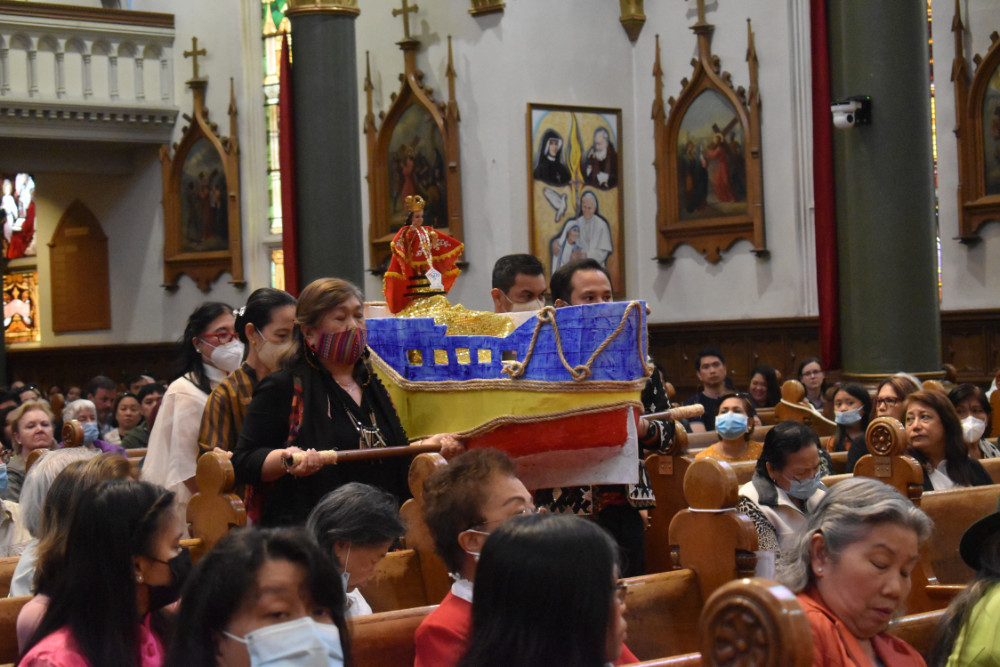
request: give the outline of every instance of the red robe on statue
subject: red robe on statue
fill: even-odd
[[[455,265],[464,250],[464,245],[455,239],[430,227],[417,226],[411,225],[403,226],[396,234],[391,244],[392,252],[391,262],[384,276],[384,294],[391,312],[396,313],[402,310],[413,300],[415,292],[431,290],[422,279],[423,286],[417,286],[416,281],[428,271],[431,265],[440,273],[444,292],[449,292],[461,270]],[[424,249],[429,249],[431,260],[429,264]]]

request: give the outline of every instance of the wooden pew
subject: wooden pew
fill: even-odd
[[[993,418],[989,437],[1000,437],[1000,389],[997,389],[990,397],[990,404],[992,411]]]
[[[1000,484],[924,492],[919,505],[934,522],[934,531],[921,556],[931,584],[969,584],[976,573],[963,562],[958,552],[958,547],[963,534],[975,521],[996,511],[1000,492]]]
[[[825,417],[814,409],[805,399],[805,390],[802,384],[797,380],[787,380],[782,386],[782,396],[781,400],[774,410],[777,421],[797,421],[811,427],[820,437],[834,435],[837,431],[837,426],[835,422]]]
[[[9,593],[13,575],[19,560],[17,555],[12,557],[0,558],[0,597],[6,597]]]
[[[906,454],[909,443],[905,430],[900,422],[891,417],[878,417],[870,422],[866,430],[866,443],[869,452],[858,461],[854,470],[854,475],[875,478],[894,487],[919,506],[923,488],[923,470],[918,462]]]
[[[981,459],[979,462],[984,468],[990,476],[994,483],[1000,483],[1000,458],[994,458],[990,459]],[[1000,415],[998,415],[998,420],[1000,420]]]
[[[0,665],[5,665],[9,663],[15,663],[19,659],[16,632],[16,619],[24,605],[30,600],[32,596],[21,596],[12,598],[4,597],[0,599]]]

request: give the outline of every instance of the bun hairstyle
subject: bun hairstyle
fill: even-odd
[[[249,297],[245,305],[235,312],[235,328],[238,336],[245,346],[249,345],[249,340],[246,333],[246,325],[251,323],[258,332],[271,323],[273,311],[278,308],[286,306],[296,306],[296,299],[286,291],[268,287],[255,290]]]

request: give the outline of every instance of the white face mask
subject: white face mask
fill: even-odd
[[[966,443],[972,444],[979,442],[985,432],[986,424],[984,420],[979,419],[971,414],[961,421],[963,432],[963,437]]]
[[[211,362],[219,369],[227,373],[231,373],[241,366],[243,358],[244,346],[242,342],[238,340],[233,340],[227,343],[213,348],[208,357]]]
[[[308,616],[294,620],[266,627],[249,633],[242,638],[225,631],[223,634],[246,645],[250,660],[251,667],[341,667],[344,663],[344,659],[339,630],[335,625],[317,622]]]
[[[470,528],[462,532],[469,532],[481,535],[488,537],[491,533]],[[466,553],[473,556],[474,560],[478,563],[480,556],[480,552],[475,552],[466,550]]]
[[[348,563],[350,554],[351,545],[349,542],[348,546],[348,550],[343,563],[344,571],[341,575],[342,583],[345,593],[348,592],[348,583],[350,578],[350,574],[347,568]]]

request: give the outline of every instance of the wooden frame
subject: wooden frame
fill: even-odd
[[[719,58],[711,54],[711,36],[715,27],[705,22],[703,6],[699,2],[699,21],[691,28],[697,34],[698,54],[691,80],[683,79],[681,93],[677,99],[669,98],[669,118],[665,113],[659,43],[657,35],[654,75],[656,91],[652,111],[656,157],[654,162],[657,172],[657,261],[669,263],[677,246],[683,243],[691,245],[713,263],[720,261],[722,253],[740,239],[751,241],[754,255],[766,257],[760,137],[760,101],[757,83],[757,60],[752,29],[748,28],[749,93],[741,87],[734,90],[729,72],[720,72]]]
[[[32,267],[21,269],[7,269],[3,275],[4,331],[6,344],[40,342],[38,271]]]
[[[960,4],[956,1],[953,29],[955,36],[955,54],[952,71],[956,108],[956,122],[955,133],[958,145],[959,183],[958,187],[959,241],[965,245],[980,242],[979,229],[987,221],[1000,221],[1000,35],[995,30],[991,35],[991,46],[985,57],[977,55],[973,58],[975,69],[970,85],[968,64],[964,56],[964,26],[961,19]]]
[[[606,266],[610,275],[616,299],[625,299],[625,256],[624,247],[622,122],[621,109],[539,104],[529,103],[527,109],[528,190],[531,251],[543,264],[547,278],[562,265],[576,258],[592,257]],[[592,215],[586,216],[594,204]],[[546,156],[548,150],[557,151]]]
[[[380,113],[381,127],[377,129],[372,100],[373,89],[367,53],[364,89],[366,93],[367,109],[364,124],[367,149],[369,204],[369,272],[381,276],[387,269],[391,254],[390,245],[395,233],[404,225],[407,213],[403,201],[406,195],[420,195],[427,203],[424,213],[424,223],[458,240],[463,241],[461,178],[458,129],[459,111],[455,96],[455,78],[450,35],[448,39],[448,102],[439,104],[434,101],[432,89],[423,85],[423,72],[417,69],[415,58],[419,42],[409,37],[407,22],[406,37],[398,44],[404,53],[404,71],[399,92],[393,93],[389,111]]]
[[[196,59],[193,78],[187,82],[194,95],[193,111],[180,142],[175,144],[173,158],[169,146],[162,145],[159,152],[162,167],[164,224],[164,287],[171,291],[177,290],[180,274],[186,274],[194,280],[206,294],[217,277],[228,270],[232,278],[230,282],[240,288],[244,287],[240,209],[239,154],[236,118],[237,114],[232,79],[230,83],[231,100],[228,111],[230,122],[229,136],[219,136],[216,123],[210,123],[204,102],[207,80],[199,77]],[[184,55],[203,55],[205,50],[198,51],[196,39],[194,49]]]

